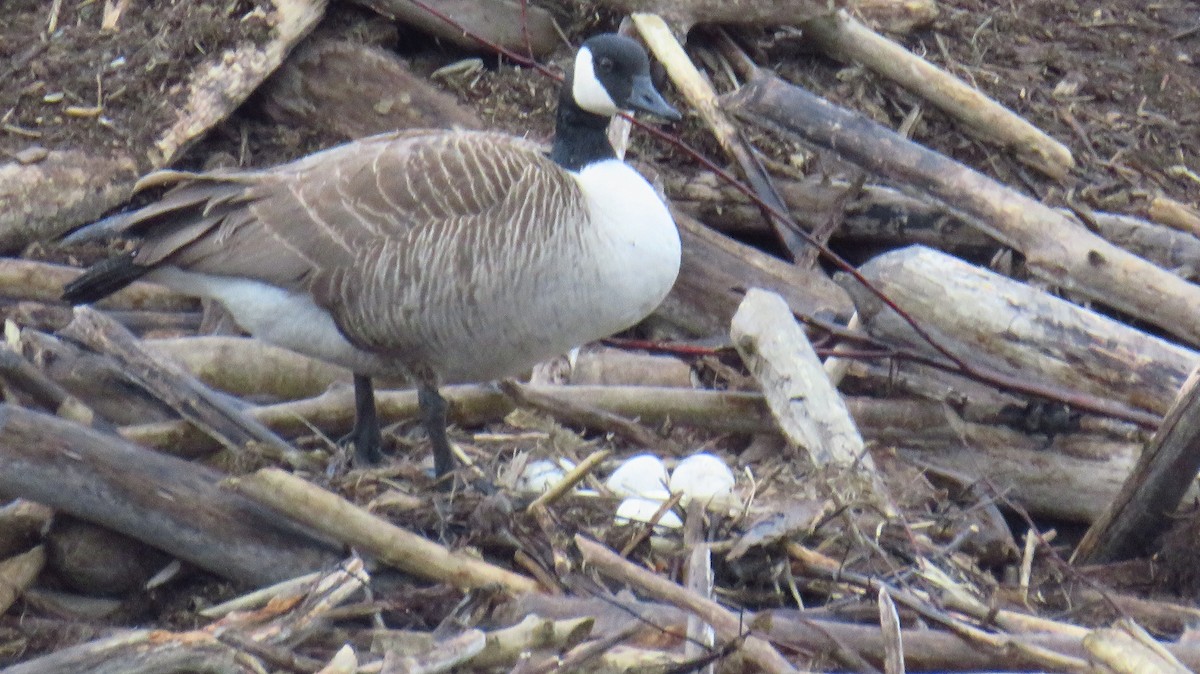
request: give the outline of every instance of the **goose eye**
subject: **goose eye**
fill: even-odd
[[[614,63],[611,58],[603,57],[599,60],[598,64],[600,71],[606,73],[611,73],[614,68]]]

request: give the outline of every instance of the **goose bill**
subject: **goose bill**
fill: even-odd
[[[628,103],[633,109],[653,114],[663,118],[676,121],[682,118],[680,113],[670,105],[666,101],[656,89],[648,75],[634,77],[633,84]]]

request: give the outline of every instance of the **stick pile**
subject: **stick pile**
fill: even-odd
[[[630,671],[1064,671],[1184,671],[1200,668],[1200,645],[1179,637],[1200,615],[1187,601],[1161,600],[1163,590],[1196,594],[1194,519],[1175,520],[1196,496],[1200,323],[1200,215],[1181,198],[1156,193],[1143,211],[1110,213],[1047,200],[924,145],[781,77],[761,28],[863,69],[939,110],[958,133],[1048,184],[1085,192],[1083,156],[967,82],[887,37],[928,26],[939,13],[933,2],[821,2],[645,0],[551,3],[363,0],[352,10],[316,0],[274,0],[249,14],[219,18],[215,31],[253,20],[269,28],[204,57],[185,76],[146,84],[171,93],[172,118],[137,148],[27,145],[0,164],[0,305],[6,321],[0,368],[0,659],[11,674],[75,671]],[[392,455],[379,469],[352,469],[334,439],[349,430],[355,410],[347,372],[243,337],[219,310],[139,282],[93,308],[67,309],[58,292],[98,250],[58,248],[55,238],[125,202],[137,175],[155,167],[237,161],[272,141],[250,139],[248,122],[294,141],[283,155],[395,128],[437,126],[542,128],[549,83],[506,61],[550,60],[567,50],[563,20],[595,9],[647,44],[689,116],[681,144],[713,148],[711,157],[637,140],[634,162],[664,188],[684,240],[683,269],[673,293],[639,331],[538,366],[525,382],[446,388],[462,469],[451,492],[435,490],[422,465],[416,394],[399,381],[376,396]],[[602,480],[632,454],[654,453],[669,467],[702,450],[735,467],[734,508],[668,497],[646,522],[614,519],[618,500]],[[522,490],[540,459],[566,464],[562,485],[543,494]],[[106,2],[95,28],[120,41],[127,2]],[[438,47],[391,50],[400,34]],[[71,17],[55,2],[51,25]],[[1150,578],[1156,553],[1165,573]]]

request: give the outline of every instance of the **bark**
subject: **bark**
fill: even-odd
[[[423,0],[426,4],[442,15],[453,20],[453,25],[409,0],[354,0],[360,4],[388,17],[402,21],[447,42],[467,49],[482,50],[487,46],[470,36],[475,35],[523,56],[544,57],[562,43],[552,17],[547,10],[532,4],[526,4],[518,0]]]
[[[1074,552],[1073,560],[1085,564],[1105,563],[1147,554],[1154,540],[1171,526],[1174,514],[1184,496],[1195,483],[1195,477],[1200,467],[1200,372],[1194,371],[1152,440],[1142,452],[1133,470],[1122,486],[1119,493],[1085,535]]]
[[[726,101],[734,113],[750,122],[762,124],[836,152],[841,157],[873,173],[929,194],[980,223],[986,233],[1023,254],[1029,270],[1044,280],[1076,292],[1155,325],[1189,342],[1200,343],[1200,315],[1193,308],[1200,305],[1200,288],[1096,236],[1054,209],[1013,191],[967,167],[909,141],[871,121],[834,106],[804,90],[764,74],[743,87]]]
[[[956,77],[873,31],[843,11],[805,23],[803,27],[807,36],[831,54],[860,63],[909,89],[965,125],[971,133],[1014,153],[1018,159],[1056,180],[1065,180],[1075,163],[1069,149],[1008,109]]]
[[[260,90],[263,109],[274,121],[291,126],[327,132],[346,140],[394,130],[414,128],[483,128],[483,123],[471,110],[460,105],[456,98],[411,72],[406,62],[393,52],[382,48],[345,41],[327,39],[307,42],[295,52]]]
[[[0,494],[28,499],[97,523],[137,539],[235,582],[264,586],[338,563],[341,551],[245,497],[229,493],[219,486],[225,475],[208,468],[146,450],[122,440],[50,416],[0,404]]]
[[[1159,414],[1165,413],[1190,371],[1200,363],[1200,355],[1034,288],[929,249],[914,246],[877,257],[861,267],[864,276],[933,335],[944,346],[963,360],[985,365],[1000,372],[1120,402]],[[858,305],[858,311],[869,332],[887,342],[906,345],[931,355],[937,355],[906,323],[853,280],[845,281]]]

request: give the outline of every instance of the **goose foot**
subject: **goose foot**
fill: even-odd
[[[372,380],[366,375],[353,374],[356,409],[355,424],[352,431],[337,442],[344,447],[354,446],[354,464],[359,467],[375,465],[382,461],[382,435],[376,411]]]
[[[455,468],[455,462],[447,435],[446,416],[448,405],[435,386],[422,383],[418,388],[418,401],[423,423],[431,442],[434,457],[435,471],[435,477],[440,480],[448,473]]]

